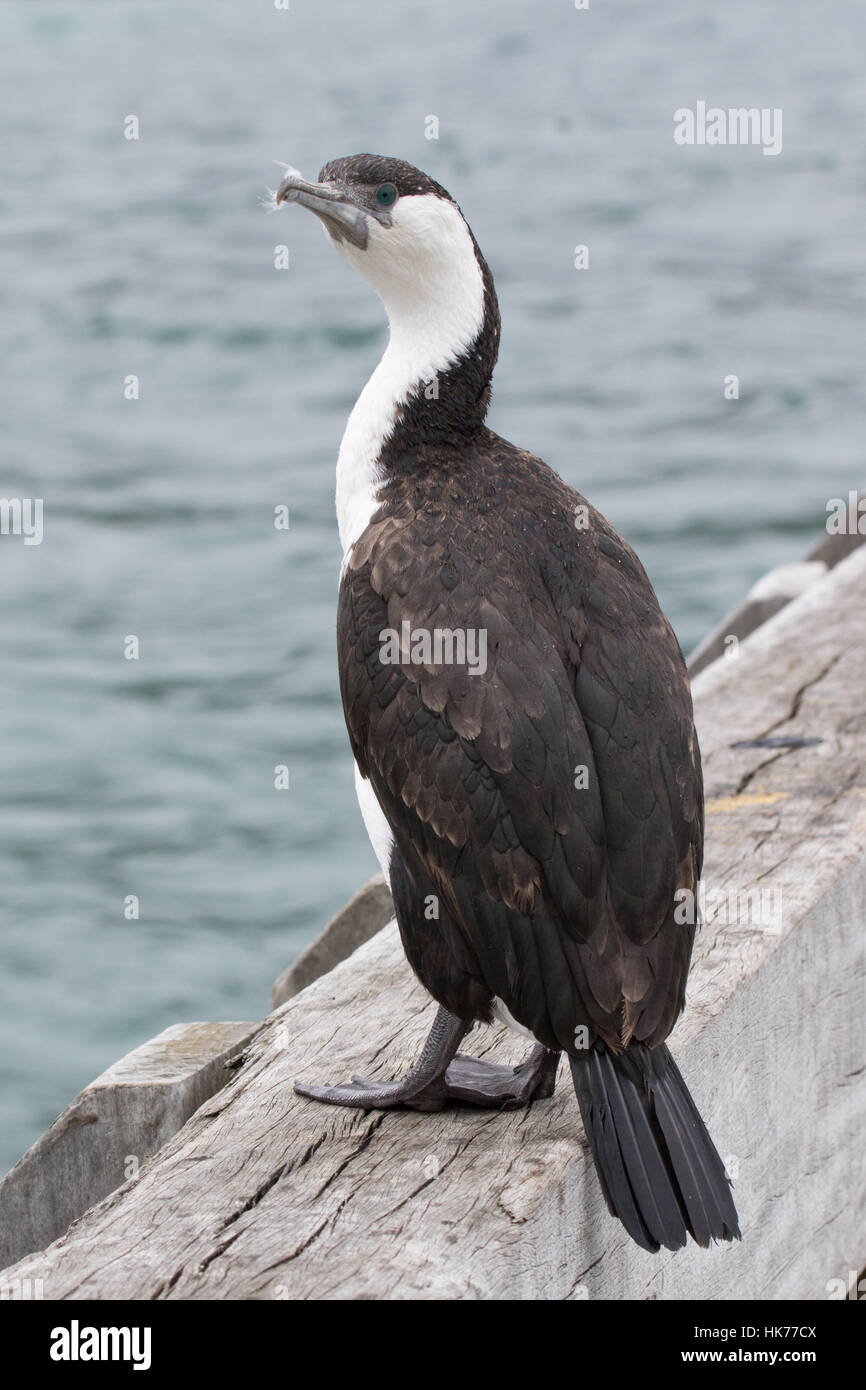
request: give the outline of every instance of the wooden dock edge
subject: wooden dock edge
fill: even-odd
[[[66,1233],[72,1221],[117,1188],[168,1141],[200,1106],[226,1084],[239,1054],[262,1024],[233,1022],[192,1022],[173,1025],[117,1061],[81,1091],[0,1182],[0,1267],[8,1265]]]
[[[294,962],[281,973],[274,983],[271,993],[271,1008],[275,1009],[332,969],[385,926],[393,914],[391,895],[383,875],[379,873],[365,883],[302,952]]]
[[[118,1187],[179,1130],[195,1110],[228,1082],[238,1056],[264,1023],[191,1022],[175,1024],[125,1055],[84,1088],[0,1181],[0,1270],[66,1233],[72,1222]],[[387,923],[393,911],[389,889],[380,873],[363,885],[273,985],[270,1007],[275,1008],[346,958]]]
[[[393,925],[273,1013],[253,1039],[232,1079],[128,1182],[77,1221],[65,1236],[0,1274],[6,1291],[37,1283],[45,1298],[332,1299],[827,1298],[866,1258],[862,1141],[866,1106],[863,1048],[866,851],[866,551],[861,548],[695,680],[695,698],[707,789],[706,920],[697,941],[687,1009],[670,1042],[733,1177],[743,1230],[742,1244],[650,1256],[635,1247],[605,1210],[563,1067],[555,1096],[524,1112],[358,1113],[321,1107],[293,1095],[292,1079],[396,1074],[412,1060],[430,1022],[431,1006],[408,972]],[[473,1033],[468,1049],[518,1059],[522,1044],[498,1028]]]
[[[756,630],[812,584],[820,581],[827,572],[851,554],[866,541],[866,534],[854,531],[828,533],[826,529],[803,561],[782,564],[761,577],[744,598],[701,641],[688,656],[687,665],[692,679],[713,662],[730,651],[731,646]],[[862,492],[858,498],[866,497]]]

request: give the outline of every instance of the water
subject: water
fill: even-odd
[[[315,221],[294,208],[269,218],[257,201],[284,159],[313,175],[326,159],[364,149],[403,156],[427,169],[459,198],[496,275],[505,327],[491,425],[539,454],[594,500],[637,548],[687,650],[768,567],[804,554],[822,524],[826,499],[861,483],[866,149],[862,135],[866,16],[856,0],[598,5],[578,13],[567,3],[360,3],[293,0],[289,14],[259,3],[21,3],[0,4],[5,70],[2,85],[2,495],[45,498],[44,544],[0,536],[2,604],[0,863],[5,908],[0,985],[0,1167],[10,1165],[78,1089],[122,1053],[178,1019],[260,1018],[273,979],[375,866],[357,811],[337,689],[333,629],[338,557],[332,471],[345,417],[383,346],[382,312],[369,290],[328,248]],[[785,144],[778,159],[751,148],[677,148],[672,113],[702,97],[711,104],[783,107]],[[741,377],[740,401],[722,399],[725,374]],[[274,244],[290,245],[291,270],[273,268]],[[575,244],[590,245],[590,271],[573,269]],[[290,506],[290,532],[273,529],[274,506]],[[290,791],[274,790],[275,765],[290,766]],[[123,118],[139,115],[140,140],[123,139]],[[140,376],[140,400],[123,399],[126,375]],[[124,660],[124,637],[139,637],[140,660]],[[140,897],[140,920],[123,917],[129,894]],[[425,139],[426,116],[439,116],[439,140]]]

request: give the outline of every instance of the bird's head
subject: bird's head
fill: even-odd
[[[499,318],[492,277],[459,207],[444,188],[421,171],[403,160],[361,153],[327,163],[315,183],[305,180],[296,170],[288,170],[276,193],[276,204],[295,202],[317,214],[331,243],[368,280],[384,302],[394,332],[434,332],[451,340],[454,353],[465,352],[483,332],[492,351],[491,370],[498,345]]]

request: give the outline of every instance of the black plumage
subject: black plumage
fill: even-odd
[[[399,922],[410,962],[433,996],[458,1016],[488,1018],[491,992],[548,1048],[570,1051],[580,1025],[613,1048],[664,1040],[682,1006],[694,926],[675,922],[676,888],[696,888],[701,859],[703,795],[689,689],[679,648],[637,559],[604,519],[542,463],[480,427],[470,443],[415,443],[410,467],[383,487],[381,508],[351,553],[341,583],[338,614],[341,686],[347,725],[359,768],[370,780],[394,834],[395,848],[418,905],[433,893],[456,925],[453,950],[443,957],[428,919],[408,905]],[[380,664],[381,632],[410,627],[487,631],[487,671],[473,676],[465,665]],[[575,507],[588,507],[588,529],[575,529]],[[441,579],[445,562],[457,583]]]
[[[490,1021],[495,996],[550,1054],[567,1053],[583,1118],[608,1205],[638,1243],[651,1250],[739,1235],[724,1168],[664,1042],[684,1004],[695,923],[678,921],[678,894],[697,891],[703,852],[703,783],[688,680],[680,648],[638,557],[605,519],[541,461],[497,436],[484,425],[501,326],[492,276],[472,237],[484,291],[483,321],[474,340],[455,357],[432,397],[418,388],[397,408],[395,426],[380,448],[378,508],[344,560],[337,619],[340,683],[347,728],[358,767],[371,784],[392,832],[391,879],[398,925],[409,962],[424,986],[455,1021]],[[358,207],[371,207],[377,181],[388,180],[402,196],[429,195],[451,201],[444,189],[406,163],[365,155],[327,165],[319,177]],[[472,675],[467,663],[382,661],[383,632],[420,629],[487,633],[486,671]],[[305,1093],[342,1104],[396,1103],[365,1087],[305,1088]],[[424,1109],[462,1090],[424,1090]],[[447,1034],[452,1058],[461,1028]]]

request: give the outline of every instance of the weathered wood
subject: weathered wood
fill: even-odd
[[[813,583],[820,581],[829,570],[846,558],[866,540],[866,536],[855,532],[849,534],[824,534],[803,561],[779,566],[762,577],[739,604],[706,636],[689,655],[687,664],[692,679],[729,649],[731,637],[741,641],[766,622]]]
[[[385,926],[394,912],[390,892],[382,874],[378,874],[364,884],[287,969],[282,972],[273,985],[270,1006],[275,1009],[341,962]]]
[[[708,797],[706,884],[734,895],[727,921],[713,914],[698,934],[687,1009],[672,1038],[673,1050],[736,1182],[743,1244],[650,1256],[636,1247],[604,1207],[564,1068],[555,1095],[524,1112],[362,1113],[323,1107],[292,1094],[293,1078],[342,1079],[354,1073],[395,1076],[413,1060],[433,1013],[403,959],[393,926],[273,1014],[234,1077],[133,1180],[80,1220],[65,1237],[6,1272],[4,1279],[43,1279],[46,1298],[258,1298],[493,1299],[827,1297],[827,1283],[863,1266],[866,1243],[862,1149],[866,1095],[862,1021],[866,999],[863,920],[866,895],[866,550],[859,550],[740,645],[738,660],[719,660],[698,679],[695,691]],[[492,1028],[470,1038],[471,1050],[517,1059],[521,1042]],[[756,922],[755,891],[782,893],[766,900],[768,925]]]
[[[861,509],[866,513],[866,490],[852,491],[848,495],[848,505],[847,528],[843,532],[827,531],[826,527],[817,541],[806,557],[807,561],[818,560],[823,561],[829,569],[848,557],[855,550],[866,542],[866,531],[861,531],[860,527],[865,524]]]
[[[113,1064],[79,1094],[0,1182],[0,1267],[11,1263],[64,1234],[72,1221],[122,1184],[135,1168],[160,1149],[205,1101],[225,1085],[230,1075],[227,1067],[260,1025],[251,1023],[195,1023],[175,1024]]]

